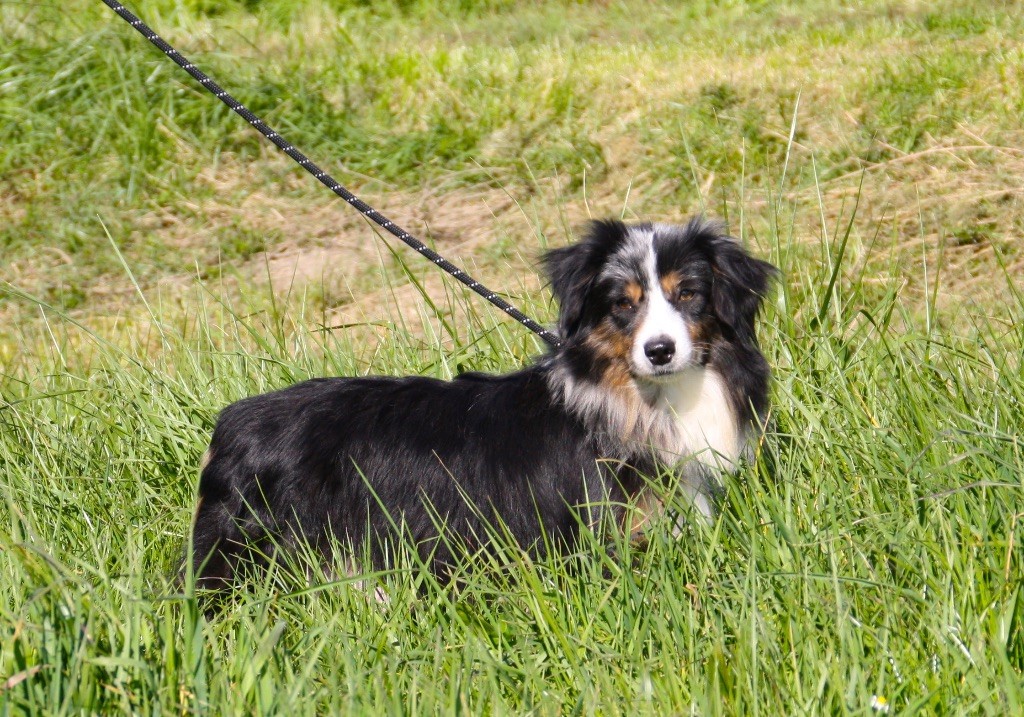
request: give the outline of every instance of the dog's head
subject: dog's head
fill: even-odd
[[[560,304],[559,327],[565,351],[590,365],[580,367],[582,373],[614,374],[641,383],[658,383],[688,368],[706,364],[715,341],[737,342],[755,348],[754,321],[776,270],[771,264],[754,258],[714,224],[696,218],[684,226],[657,224],[628,225],[615,221],[594,222],[580,243],[548,252],[544,261],[554,294]]]

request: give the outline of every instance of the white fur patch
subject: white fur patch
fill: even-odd
[[[655,371],[662,372],[677,371],[689,363],[692,357],[693,346],[686,320],[664,295],[657,270],[653,241],[653,234],[649,238],[644,264],[648,289],[645,313],[634,337],[631,358],[634,370],[640,375],[653,375]],[[662,366],[654,366],[645,353],[645,346],[650,340],[665,337],[673,343],[675,351],[670,361]]]
[[[732,470],[743,451],[743,439],[721,378],[716,371],[703,367],[692,367],[681,372],[676,380],[662,384],[658,404],[672,416],[676,434],[675,446],[662,446],[664,460],[671,464],[691,457],[709,467],[719,470]]]
[[[567,407],[586,422],[590,429],[605,434],[614,441],[627,443],[642,442],[655,432],[654,427],[660,414],[644,405],[639,392],[633,389],[630,396],[608,390],[605,386],[585,380],[577,381],[564,366],[556,364],[551,373],[549,381],[552,388],[562,399]]]

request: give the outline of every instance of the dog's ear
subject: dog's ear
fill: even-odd
[[[729,327],[741,338],[753,340],[755,320],[772,281],[779,273],[778,269],[770,263],[751,257],[736,240],[718,232],[711,242],[711,257],[713,272],[712,303],[716,314],[722,323]]]
[[[543,258],[544,267],[554,295],[559,304],[559,333],[564,338],[570,337],[578,331],[583,322],[592,288],[601,270],[614,248],[620,244],[626,233],[625,224],[614,221],[591,222],[582,241],[576,244],[548,251]]]

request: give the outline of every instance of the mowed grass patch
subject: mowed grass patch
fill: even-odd
[[[195,497],[196,468],[218,411],[228,402],[312,376],[410,373],[448,378],[463,370],[510,371],[542,349],[538,341],[376,234],[279,156],[98,3],[0,6],[5,41],[0,55],[0,492],[0,703],[10,712],[353,712],[814,714],[931,713],[1020,713],[1024,662],[1021,528],[1024,313],[1021,295],[1020,19],[1002,4],[872,2],[841,10],[822,3],[465,3],[323,4],[282,0],[249,3],[145,2],[137,8],[155,27],[330,170],[546,322],[553,311],[531,263],[544,246],[563,244],[589,215],[672,220],[703,208],[784,272],[760,332],[776,376],[771,427],[756,461],[729,479],[722,516],[710,525],[695,520],[680,536],[658,523],[644,548],[594,538],[573,570],[555,560],[532,563],[510,547],[503,568],[479,566],[457,593],[435,586],[414,566],[351,580],[315,569],[277,570],[240,590],[214,618],[177,577]]]

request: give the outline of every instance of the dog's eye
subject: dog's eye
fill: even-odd
[[[615,308],[624,311],[631,311],[635,308],[634,304],[632,300],[626,297],[622,297],[615,302]]]
[[[689,301],[695,298],[697,294],[695,291],[684,289],[678,289],[676,293],[676,301]]]

